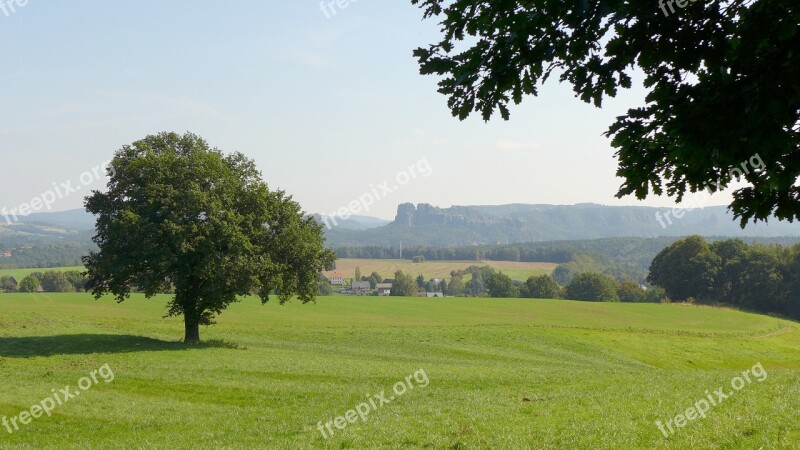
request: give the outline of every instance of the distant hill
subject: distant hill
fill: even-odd
[[[326,244],[331,247],[366,246],[399,247],[400,243],[407,246],[418,245],[445,247],[476,245],[500,245],[525,242],[596,239],[620,237],[672,237],[692,235],[760,238],[786,236],[800,236],[800,223],[790,223],[773,220],[768,224],[750,224],[743,231],[724,205],[685,211],[682,218],[664,217],[672,209],[632,206],[609,206],[593,204],[561,205],[526,204],[455,206],[448,208],[440,208],[424,203],[416,205],[406,203],[398,206],[394,222],[367,216],[352,216],[345,220],[327,218],[332,229],[326,229]],[[95,217],[82,209],[59,212],[36,213],[23,218],[19,224],[4,226],[6,239],[12,235],[48,239],[88,242],[94,228]],[[317,220],[324,221],[326,216],[316,215]]]
[[[421,245],[441,247],[472,245],[492,245],[528,242],[593,239],[620,237],[671,237],[697,234],[705,236],[756,237],[800,236],[800,223],[791,224],[774,220],[769,223],[750,224],[743,231],[724,205],[684,211],[681,218],[675,217],[670,208],[661,208],[630,206],[609,206],[594,204],[560,205],[535,205],[517,204],[490,206],[455,206],[448,208],[440,208],[424,203],[416,205],[407,203],[399,205],[395,220],[387,225],[364,230],[355,230],[339,227],[327,231],[327,244],[334,247],[355,246],[378,246]]]
[[[95,217],[83,209],[75,209],[59,212],[52,212],[34,213],[24,217],[20,217],[20,222],[31,224],[46,225],[71,230],[81,231],[94,230],[95,224]]]

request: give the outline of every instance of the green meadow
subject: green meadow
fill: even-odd
[[[109,298],[97,301],[87,294],[0,294],[0,418],[16,417],[61,388],[78,385],[79,380],[107,363],[114,381],[98,383],[12,433],[0,427],[0,448],[565,448],[796,448],[800,440],[800,336],[796,322],[724,309],[683,305],[586,303],[556,300],[324,297],[311,304],[261,305],[256,298],[247,298],[224,311],[214,326],[201,329],[202,346],[187,347],[180,343],[184,326],[179,318],[164,319],[166,296],[147,300],[138,295],[119,305]],[[655,424],[675,418],[719,386],[731,392],[731,380],[760,362],[767,378],[752,381],[666,438]],[[428,380],[374,410],[325,439],[318,428],[383,391],[388,398],[395,384],[422,369]]]
[[[34,272],[45,272],[49,271],[64,272],[70,271],[85,272],[86,268],[83,266],[74,266],[70,267],[37,268],[6,269],[0,269],[0,277],[5,276],[13,276],[17,281],[21,281],[25,277]]]

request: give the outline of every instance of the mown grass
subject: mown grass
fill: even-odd
[[[253,297],[234,305],[219,318],[219,324],[201,331],[205,345],[190,348],[178,343],[183,328],[179,319],[162,319],[167,296],[146,300],[139,295],[120,305],[110,299],[92,300],[88,294],[0,294],[0,416],[14,416],[49,395],[52,387],[74,386],[80,378],[108,362],[115,375],[114,382],[100,384],[11,435],[0,427],[0,448],[13,448],[677,448],[795,448],[800,439],[800,334],[797,323],[724,309],[652,304],[605,304],[523,299],[451,299],[323,297],[315,304],[260,305]],[[769,373],[766,381],[751,384],[666,439],[654,424],[676,416],[718,386],[730,386],[731,379],[760,361]],[[412,390],[326,440],[316,428],[318,421],[327,422],[420,369],[426,370],[429,386]]]

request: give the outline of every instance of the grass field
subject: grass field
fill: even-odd
[[[14,277],[17,281],[21,281],[24,278],[31,273],[35,272],[58,271],[62,272],[71,271],[77,271],[82,272],[86,270],[84,266],[75,266],[71,267],[65,267],[43,268],[34,268],[12,269],[4,269],[0,270],[0,277],[9,275]]]
[[[461,270],[474,265],[481,266],[488,265],[516,280],[525,281],[532,275],[550,274],[557,265],[553,263],[494,261],[428,261],[421,263],[414,263],[408,260],[382,259],[338,259],[336,263],[336,272],[342,273],[347,278],[355,277],[355,268],[359,267],[363,276],[369,276],[373,271],[378,273],[384,278],[393,278],[395,271],[400,270],[415,277],[419,274],[424,275],[426,279],[437,278],[445,278],[449,280],[451,271],[456,270]]]
[[[179,319],[162,319],[167,296],[146,300],[137,295],[121,305],[108,298],[95,302],[88,294],[0,294],[0,416],[13,417],[65,386],[76,386],[81,378],[108,363],[115,379],[98,384],[11,434],[0,427],[0,448],[683,448],[794,448],[800,440],[800,334],[796,323],[729,310],[660,304],[608,304],[516,299],[448,299],[323,297],[315,304],[261,305],[252,297],[230,307],[213,327],[202,329],[201,336],[208,344],[188,349],[176,341],[183,336]],[[760,362],[769,374],[763,382],[753,382],[666,439],[654,423],[668,421],[720,386],[730,390],[730,380]],[[365,423],[358,418],[326,440],[316,428],[386,390],[387,399],[396,383],[423,369],[427,386],[411,381],[415,388],[370,412]]]

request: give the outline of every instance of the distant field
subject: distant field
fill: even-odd
[[[374,271],[378,273],[384,278],[393,278],[394,271],[401,270],[414,276],[421,274],[427,279],[434,278],[450,278],[450,271],[459,270],[475,265],[479,266],[488,265],[516,280],[524,281],[532,275],[550,274],[558,264],[551,263],[492,261],[428,261],[421,263],[414,263],[408,260],[384,259],[338,259],[336,263],[336,272],[342,273],[347,278],[353,278],[357,265],[360,269],[363,276],[368,276]],[[329,274],[333,272],[325,272]]]
[[[451,299],[324,297],[313,304],[262,305],[251,297],[223,312],[215,326],[201,329],[201,337],[211,344],[188,348],[177,342],[184,329],[179,318],[162,319],[167,295],[148,300],[137,294],[121,305],[108,298],[96,301],[87,294],[0,294],[0,417],[13,417],[52,394],[51,389],[71,386],[74,392],[80,378],[108,363],[115,379],[100,383],[11,434],[0,428],[0,448],[443,448],[650,448],[795,448],[800,439],[800,334],[798,323],[724,309],[660,304],[620,304],[518,299]],[[666,439],[654,422],[670,420],[722,385],[731,392],[731,380],[761,362],[768,376],[760,382],[754,381]],[[356,421],[326,440],[316,428],[382,392],[393,400],[370,412],[367,421]],[[428,383],[395,398],[392,386],[422,368]]]
[[[62,272],[71,271],[77,271],[82,272],[86,270],[84,266],[72,266],[70,267],[37,268],[11,269],[6,269],[0,270],[0,276],[12,276],[19,281],[31,273],[35,272],[58,271]]]

